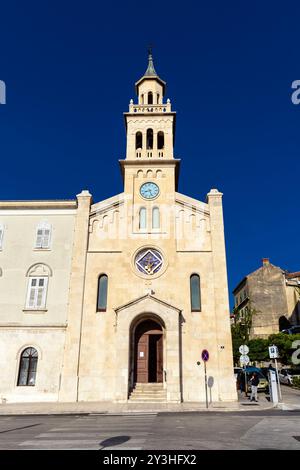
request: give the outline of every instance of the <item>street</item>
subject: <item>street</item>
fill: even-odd
[[[264,393],[259,393],[259,403],[250,403],[242,397],[242,411],[209,411],[175,412],[141,411],[122,413],[102,413],[68,414],[4,415],[0,416],[0,450],[51,449],[61,450],[65,449],[118,450],[217,450],[254,449],[258,450],[273,449],[282,450],[289,449],[300,450],[300,391],[282,385],[283,404],[282,409],[263,408],[267,400]]]

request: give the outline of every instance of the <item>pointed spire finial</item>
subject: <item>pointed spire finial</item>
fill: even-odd
[[[154,67],[152,53],[152,45],[149,45],[148,48],[148,66],[146,71],[144,75],[145,76],[157,76],[157,74]]]

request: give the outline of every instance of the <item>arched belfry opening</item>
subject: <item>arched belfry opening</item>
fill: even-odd
[[[153,104],[153,93],[152,92],[148,92],[148,104]]]
[[[164,328],[162,320],[155,315],[149,315],[144,315],[134,322],[131,328],[131,379],[131,387],[138,383],[163,383],[163,350]]]

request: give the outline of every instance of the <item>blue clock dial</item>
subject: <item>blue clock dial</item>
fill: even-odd
[[[142,196],[143,197],[147,199],[152,199],[156,197],[159,193],[159,188],[155,183],[149,182],[143,184],[140,189],[140,193]]]

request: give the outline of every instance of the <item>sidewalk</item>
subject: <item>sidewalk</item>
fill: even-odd
[[[245,411],[255,407],[258,409],[268,409],[273,407],[273,404],[266,401],[261,403],[251,403],[251,406],[244,406],[244,402],[210,403],[207,410],[206,403],[180,403],[176,404],[166,403],[123,403],[101,402],[88,402],[66,403],[57,402],[31,403],[9,403],[0,405],[0,415],[20,415],[41,414],[45,415],[68,414],[108,414],[139,413],[170,412],[211,412]]]

